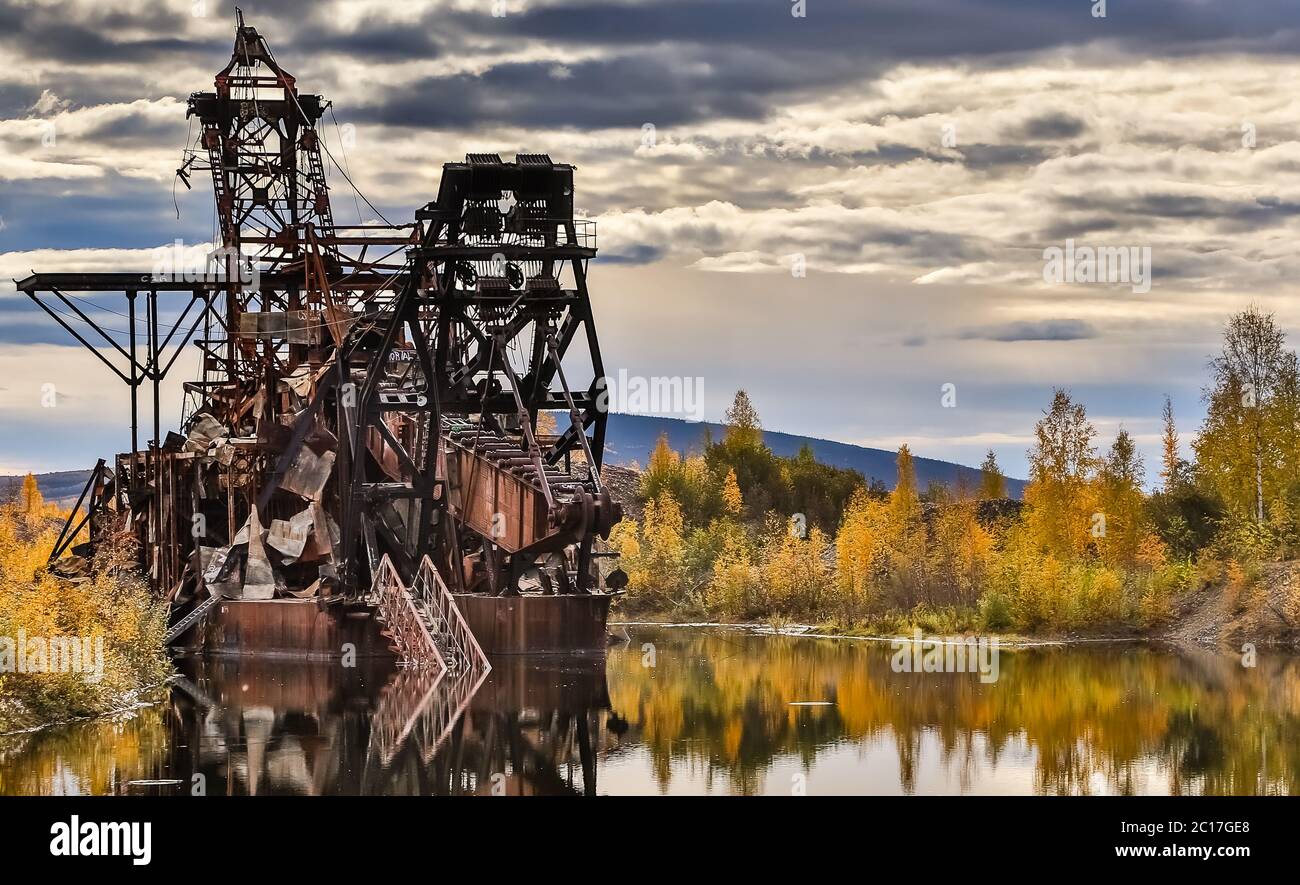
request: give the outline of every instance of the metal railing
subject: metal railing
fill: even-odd
[[[448,668],[431,631],[421,614],[411,594],[386,553],[381,560],[371,588],[371,595],[385,623],[385,630],[405,663],[420,667],[428,667],[445,672]]]
[[[425,554],[410,589],[416,603],[429,616],[432,631],[445,639],[444,659],[451,671],[458,674],[482,671],[484,675],[491,670],[491,665],[460,611],[454,598],[429,557]]]
[[[495,245],[542,249],[547,248],[576,248],[593,250],[597,248],[597,221],[585,218],[539,218],[529,217],[514,224],[508,224],[500,229],[486,229],[473,227],[460,233],[453,240],[443,236],[433,245],[444,248],[458,246],[475,247],[487,247]]]
[[[166,646],[170,646],[192,626],[206,615],[217,603],[221,597],[214,594],[201,601],[189,612],[167,630],[162,643]]]
[[[384,767],[390,766],[408,740],[425,763],[432,760],[438,749],[449,736],[489,673],[471,671],[455,676],[445,673],[434,673],[425,668],[409,669],[398,671],[391,683],[382,691],[371,724],[368,751]]]
[[[446,671],[432,671],[427,668],[403,668],[382,691],[370,723],[369,752],[377,756],[382,766],[388,766],[419,723],[421,712],[430,706],[430,700],[446,676]]]
[[[388,556],[383,556],[372,586],[372,596],[385,621],[388,634],[405,661],[417,666],[402,669],[384,690],[371,722],[370,747],[383,766],[388,766],[408,739],[414,742],[422,758],[428,762],[449,734],[492,668],[431,559],[424,555],[412,585],[406,586]]]

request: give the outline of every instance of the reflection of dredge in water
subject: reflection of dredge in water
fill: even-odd
[[[230,62],[216,77],[213,91],[192,94],[188,106],[197,137],[177,175],[188,188],[192,171],[210,172],[221,234],[216,272],[164,266],[151,273],[39,273],[17,286],[115,372],[131,391],[132,449],[95,473],[56,550],[61,554],[87,525],[91,539],[77,554],[129,536],[155,591],[174,602],[173,638],[213,652],[339,654],[357,617],[378,614],[402,657],[427,662],[429,645],[414,634],[447,627],[406,591],[423,565],[448,588],[480,644],[491,653],[603,647],[605,616],[623,573],[600,574],[598,545],[623,514],[601,483],[606,417],[597,391],[605,373],[586,282],[588,263],[596,255],[594,223],[574,215],[574,168],[541,155],[473,154],[444,166],[437,197],[407,223],[336,224],[325,177],[324,98],[304,93],[241,14]],[[186,407],[180,433],[161,433],[160,383],[192,339],[200,351],[200,377],[185,383]],[[152,385],[153,437],[142,449],[138,436],[138,394]],[[119,313],[126,332],[101,327],[93,318],[101,309]],[[565,415],[555,433],[538,426],[541,413]],[[82,567],[75,561],[55,566],[68,576]]]
[[[345,795],[595,794],[598,751],[625,731],[624,722],[609,709],[604,659],[594,656],[573,659],[520,657],[498,660],[487,678],[449,675],[440,680],[425,668],[398,668],[374,660],[352,669],[321,663],[271,661],[255,657],[186,658],[180,663],[187,675],[173,695],[170,769],[188,791],[197,773],[209,794],[256,795]]]
[[[556,658],[515,657],[495,660],[491,674],[469,701],[464,714],[432,753],[417,741],[404,744],[381,776],[364,785],[367,793],[440,795],[597,795],[597,760],[604,750],[627,731],[627,723],[610,708],[604,657]]]

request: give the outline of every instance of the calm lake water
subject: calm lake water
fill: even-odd
[[[1131,644],[1001,650],[999,680],[984,685],[977,674],[894,673],[889,644],[756,634],[726,629],[629,627],[630,643],[613,646],[604,657],[499,658],[483,685],[429,684],[405,670],[286,662],[182,659],[183,682],[158,693],[157,703],[119,718],[0,738],[0,794],[189,794],[198,787],[212,794],[872,794],[1007,793],[1245,794],[1300,793],[1300,657],[1266,653],[1249,669],[1236,656]]]

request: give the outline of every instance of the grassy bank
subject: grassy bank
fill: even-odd
[[[166,627],[167,606],[152,597],[139,574],[120,566],[120,553],[107,544],[85,575],[69,581],[49,573],[45,567],[65,515],[41,501],[33,483],[17,500],[0,504],[0,731],[10,731],[119,709],[139,690],[165,679],[170,670],[162,642]]]
[[[1152,639],[1185,644],[1242,647],[1244,643],[1300,650],[1300,560],[1268,563],[1248,570],[1229,569],[1217,579],[1201,574],[1188,586],[1168,596],[1169,615],[1156,620],[1094,620],[1086,624],[1070,626],[1039,625],[1025,630],[1000,618],[991,622],[987,608],[967,605],[931,606],[923,603],[910,609],[890,609],[847,618],[835,611],[807,611],[799,618],[776,612],[739,619],[707,606],[682,605],[663,609],[636,597],[616,605],[610,621],[642,621],[666,623],[722,623],[776,630],[794,625],[811,626],[814,633],[852,637],[907,637],[918,629],[924,636],[997,635],[1005,642],[1132,640]]]

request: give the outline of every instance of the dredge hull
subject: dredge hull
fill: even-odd
[[[604,650],[606,646],[606,623],[612,595],[605,593],[586,594],[495,596],[468,594],[455,594],[456,603],[484,651],[490,654],[530,654]]]
[[[274,599],[270,600],[225,600],[217,603],[203,620],[181,637],[180,648],[185,651],[221,656],[289,657],[306,660],[329,660],[342,658],[346,652],[353,652],[356,657],[394,659],[394,654],[370,612],[364,609],[348,611],[336,606],[321,610],[316,600]]]

